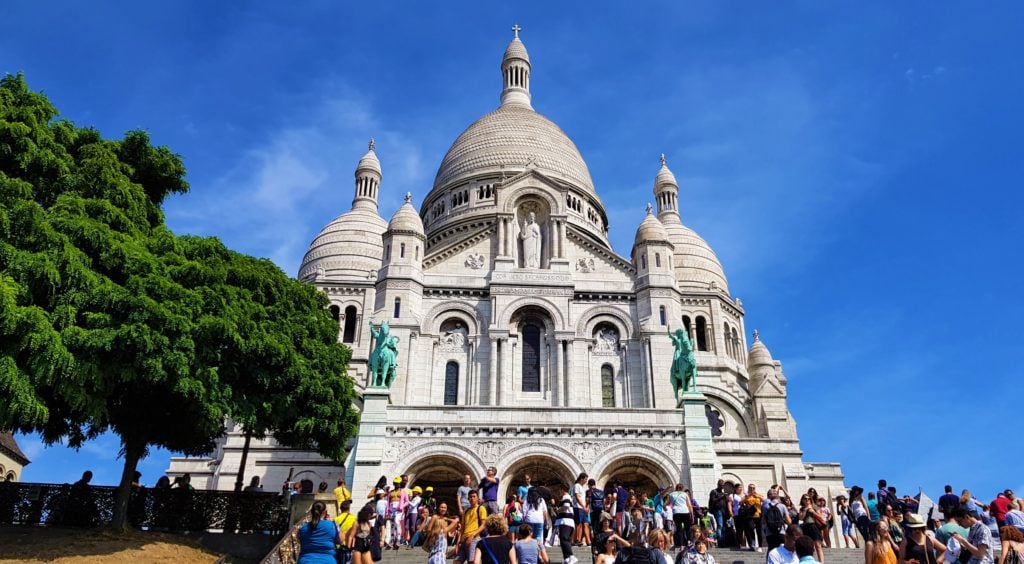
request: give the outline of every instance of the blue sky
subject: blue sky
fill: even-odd
[[[559,124],[577,142],[608,211],[613,245],[627,255],[663,152],[681,184],[682,220],[709,241],[724,264],[732,292],[744,300],[748,335],[755,327],[785,370],[806,461],[841,461],[849,484],[870,485],[883,476],[903,491],[923,486],[935,496],[946,481],[988,500],[1003,487],[1024,488],[1008,450],[1022,419],[1019,319],[1022,315],[1022,118],[1024,9],[1008,1],[975,6],[926,2],[697,3],[477,2],[135,3],[32,2],[16,0],[0,5],[0,72],[24,71],[31,87],[45,91],[66,117],[114,137],[137,127],[184,156],[193,192],[167,203],[168,223],[179,232],[215,235],[237,250],[271,258],[293,276],[307,244],[324,224],[350,207],[353,168],[373,136],[384,171],[381,213],[387,219],[408,191],[421,202],[447,147],[467,125],[499,103],[501,55],[518,21],[533,63],[533,106]],[[71,482],[90,467],[99,483],[113,483],[119,475],[117,438],[107,436],[75,453],[59,446],[45,449],[32,437],[19,438],[32,459],[25,480]],[[141,469],[150,484],[166,469],[168,453],[155,451]]]

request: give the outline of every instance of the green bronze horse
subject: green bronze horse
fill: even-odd
[[[674,354],[671,369],[670,379],[676,401],[679,401],[679,391],[687,392],[696,390],[697,366],[694,350],[693,343],[689,338],[685,330],[680,328],[673,333],[670,329],[668,334],[674,346]]]
[[[375,329],[371,318],[370,323],[371,334],[375,342],[375,346],[369,357],[369,365],[371,378],[370,387],[385,388],[390,388],[396,376],[396,372],[398,351],[397,347],[399,338],[390,334],[389,324],[385,321],[380,324],[379,328]]]

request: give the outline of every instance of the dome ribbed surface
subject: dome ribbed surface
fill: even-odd
[[[380,270],[383,251],[382,236],[387,226],[383,219],[371,209],[355,208],[333,220],[314,238],[303,259],[298,276],[300,280],[312,275],[320,268],[324,269],[325,278],[333,280],[344,279],[366,281],[369,271]]]
[[[645,242],[669,242],[668,234],[662,223],[652,213],[648,212],[648,214],[638,227],[635,237],[635,245]]]
[[[763,366],[773,366],[774,362],[770,353],[766,346],[758,339],[756,337],[754,342],[750,349],[748,356],[747,363],[748,370],[752,370],[756,367]]]
[[[452,144],[441,163],[434,182],[434,191],[443,188],[460,179],[482,173],[499,173],[503,166],[506,175],[511,176],[525,169],[526,163],[533,157],[536,166],[543,174],[567,181],[587,191],[597,199],[589,171],[576,146],[556,124],[530,108],[518,105],[506,105],[482,117],[468,127]]]
[[[392,217],[388,225],[388,230],[393,231],[400,231],[413,232],[420,235],[424,235],[424,226],[419,215],[410,201],[406,201],[395,213]]]
[[[675,218],[675,214],[669,214],[662,223],[674,248],[674,263],[677,281],[681,288],[689,287],[703,290],[707,290],[711,282],[715,282],[718,288],[728,293],[728,284],[721,264],[716,255],[707,242],[691,229],[683,225]]]
[[[678,186],[675,176],[666,164],[662,164],[656,176],[655,183],[656,187],[668,184]]]
[[[379,176],[382,171],[380,163],[376,155],[374,150],[371,149],[361,158],[356,168],[357,177],[360,171],[368,169],[377,172]]]
[[[507,47],[504,54],[503,59],[516,58],[522,59],[529,62],[529,57],[524,44],[520,39],[514,38]]]

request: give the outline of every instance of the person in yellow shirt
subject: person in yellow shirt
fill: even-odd
[[[349,530],[354,526],[357,520],[355,515],[350,514],[350,510],[352,502],[350,498],[339,503],[339,512],[337,516],[334,520],[338,527],[341,539],[347,539]],[[343,542],[343,544],[337,546],[336,561],[340,564],[347,564],[351,562],[352,548]]]
[[[478,491],[472,490],[468,493],[469,506],[462,515],[461,524],[462,541],[455,559],[456,563],[472,562],[475,557],[477,541],[479,540],[479,534],[483,529],[483,523],[487,516],[486,508],[480,505]]]
[[[336,499],[336,508],[338,513],[340,513],[342,503],[348,500],[351,500],[352,496],[350,491],[346,486],[345,478],[339,478],[337,482],[337,487],[332,491]]]
[[[757,492],[755,483],[749,483],[747,493],[742,500],[740,512],[742,517],[746,517],[745,521],[746,527],[746,539],[750,546],[751,550],[762,552],[760,546],[764,544],[763,535],[761,525],[761,517],[762,507],[766,498]]]

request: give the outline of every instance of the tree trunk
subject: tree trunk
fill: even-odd
[[[123,532],[128,530],[127,517],[131,486],[138,463],[145,451],[145,442],[124,442],[125,447],[124,464],[121,480],[115,495],[111,526],[114,530]]]
[[[245,476],[245,472],[252,434],[248,428],[246,428],[244,442],[241,457],[240,465],[235,484],[234,492],[242,492]]]

